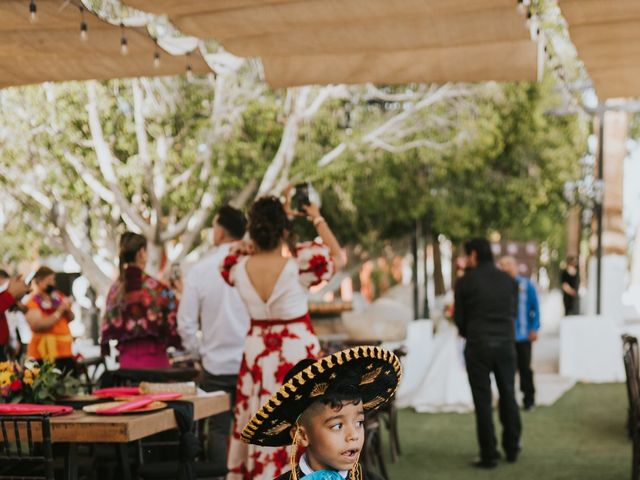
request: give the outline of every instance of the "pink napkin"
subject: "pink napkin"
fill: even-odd
[[[131,396],[140,394],[140,390],[138,386],[134,387],[113,387],[100,389],[93,392],[93,395],[106,397],[110,397]]]
[[[72,412],[73,408],[68,406],[56,405],[30,404],[23,403],[21,404],[0,404],[0,415],[24,415],[46,413],[50,413],[55,416],[58,415],[64,415]]]
[[[122,403],[116,406],[98,409],[94,412],[100,414],[113,415],[121,413],[134,411],[144,407],[150,404],[155,401],[153,398],[142,398]]]

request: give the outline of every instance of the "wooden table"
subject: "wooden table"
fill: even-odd
[[[97,443],[124,443],[134,441],[164,431],[177,428],[174,414],[172,409],[165,409],[153,413],[106,416],[88,414],[79,409],[68,415],[52,417],[50,421],[51,427],[52,442]],[[181,397],[180,401],[188,401],[194,404],[194,420],[200,420],[229,410],[229,396],[223,392],[212,392],[212,393],[200,396]]]
[[[126,446],[128,442],[139,440],[154,434],[177,428],[173,409],[165,409],[153,413],[110,416],[91,415],[79,410],[64,416],[52,417],[50,421],[52,442],[69,444],[65,460],[65,477],[72,480],[77,478],[77,444],[82,443],[117,443],[119,460],[123,467],[123,480],[130,479]],[[179,400],[192,402],[194,406],[194,420],[200,420],[229,410],[230,406],[229,395],[223,392],[213,392],[204,395],[184,397]],[[34,436],[39,434],[34,431]]]

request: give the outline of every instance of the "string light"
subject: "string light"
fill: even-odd
[[[530,3],[530,1],[528,0],[518,0],[517,4],[517,8],[518,10],[521,14],[525,14]]]
[[[30,16],[30,22],[33,23],[37,22],[37,7],[35,1],[36,0],[30,0],[29,8]]]
[[[193,75],[192,66],[190,62],[190,56],[191,52],[187,52],[185,56],[186,60],[187,60],[186,71],[187,80],[190,82],[193,80]]]
[[[88,26],[85,20],[84,9],[83,5],[79,7],[81,14],[80,35],[80,37],[81,41],[86,42],[88,39]]]
[[[120,51],[123,56],[127,55],[129,51],[128,46],[128,41],[125,35],[124,26],[123,22],[122,24],[121,22],[121,32],[120,47]]]

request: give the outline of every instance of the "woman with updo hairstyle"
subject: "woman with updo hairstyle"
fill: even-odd
[[[125,232],[120,239],[119,268],[119,277],[110,289],[107,298],[106,309],[101,328],[101,343],[103,354],[109,354],[109,340],[117,340],[120,368],[155,369],[170,367],[167,351],[168,346],[181,347],[181,341],[177,331],[177,315],[178,303],[174,292],[167,286],[144,272],[147,261],[147,242],[145,237],[132,232]]]
[[[228,464],[229,469],[228,480],[259,478],[276,478],[288,469],[288,448],[267,448],[246,444],[241,441],[240,433],[251,417],[281,386],[288,370],[299,361],[306,358],[316,358],[320,353],[319,341],[312,327],[308,311],[308,289],[330,279],[338,268],[343,267],[344,259],[338,242],[315,204],[306,205],[300,215],[305,216],[315,227],[320,240],[294,244],[290,216],[296,215],[276,197],[265,197],[256,201],[250,209],[248,230],[251,241],[247,244],[238,245],[222,263],[221,272],[227,282],[236,287],[251,316],[251,325],[246,341],[237,384],[234,414],[234,429],[230,442]]]

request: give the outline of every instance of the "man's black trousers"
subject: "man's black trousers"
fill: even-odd
[[[520,379],[520,389],[523,394],[523,404],[525,408],[535,405],[535,389],[533,376],[533,372],[531,367],[532,349],[532,343],[529,341],[524,341],[522,342],[516,342],[517,366]]]
[[[221,469],[227,468],[227,452],[233,417],[233,411],[235,403],[235,395],[238,375],[213,375],[205,371],[200,383],[200,388],[207,392],[217,391],[222,390],[229,394],[231,406],[230,410],[216,415],[209,418],[209,430],[208,445],[209,461]]]
[[[473,397],[475,409],[477,434],[480,450],[481,460],[489,462],[497,456],[497,443],[492,415],[492,395],[490,373],[494,373],[499,393],[499,416],[503,427],[502,446],[507,455],[516,455],[520,447],[521,422],[519,409],[515,397],[515,385],[516,353],[513,341],[491,340],[468,342],[465,349],[465,356],[467,371]]]

